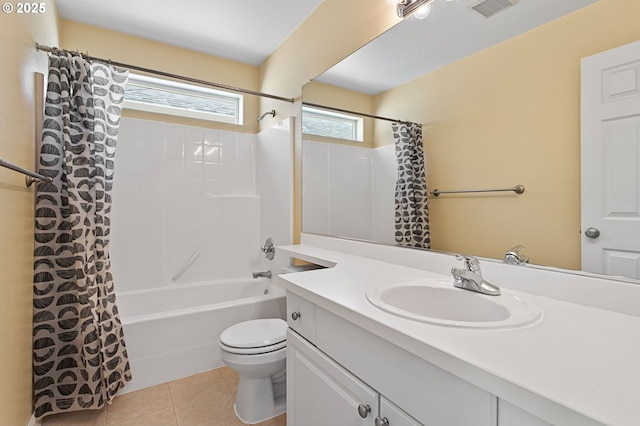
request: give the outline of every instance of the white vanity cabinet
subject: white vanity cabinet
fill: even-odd
[[[513,405],[502,399],[499,399],[498,404],[498,426],[553,426],[552,424],[545,421]]]
[[[380,415],[374,420],[376,421],[375,426],[424,426],[390,401],[381,395],[380,398]]]
[[[366,331],[288,291],[287,296],[289,329],[287,348],[287,421],[290,426],[356,425],[361,426],[410,426],[427,425],[450,426],[496,426],[497,401],[494,396]],[[370,410],[362,411],[368,406]]]
[[[288,326],[295,330],[307,340],[314,344],[316,340],[315,336],[316,332],[315,315],[315,305],[307,300],[295,294],[288,292],[287,295],[287,318]]]
[[[315,426],[338,425],[377,426],[422,426],[393,404],[303,339],[296,332],[289,330],[287,337],[287,384],[288,402],[287,425]]]

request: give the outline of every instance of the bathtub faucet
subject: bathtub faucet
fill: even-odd
[[[252,275],[254,279],[261,277],[265,277],[270,279],[272,276],[272,275],[271,271],[267,271],[263,272],[254,272]]]

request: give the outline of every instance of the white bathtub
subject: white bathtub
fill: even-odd
[[[283,289],[271,284],[269,279],[262,278],[253,280],[198,283],[117,294],[117,303],[123,325],[133,379],[122,391],[125,393],[210,370],[223,365],[218,344],[218,338],[224,329],[239,322],[259,318],[286,318],[286,305]]]

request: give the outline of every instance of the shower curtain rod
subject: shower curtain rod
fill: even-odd
[[[319,108],[332,111],[358,115],[364,117],[377,119],[405,124],[412,124],[412,122],[403,120],[399,120],[386,117],[369,114],[350,110],[333,107],[312,103],[307,102],[303,102],[302,105],[307,106]]]
[[[35,43],[36,50],[52,53],[59,52],[75,52],[79,54],[87,60],[93,60],[102,62],[119,67],[162,76],[178,80],[180,80],[229,91],[247,94],[262,97],[293,103],[294,99],[279,96],[226,85],[175,74],[157,70],[119,62],[113,61],[110,59],[105,59],[91,56],[87,54],[42,45]]]

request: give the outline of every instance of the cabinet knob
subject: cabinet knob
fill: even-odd
[[[358,414],[359,414],[361,418],[366,418],[371,411],[371,407],[368,405],[360,404],[358,407]]]
[[[291,313],[292,320],[296,321],[297,319],[301,317],[301,314],[298,312],[295,311]]]
[[[379,415],[375,420],[375,426],[389,426],[389,421],[387,417],[381,418]]]

